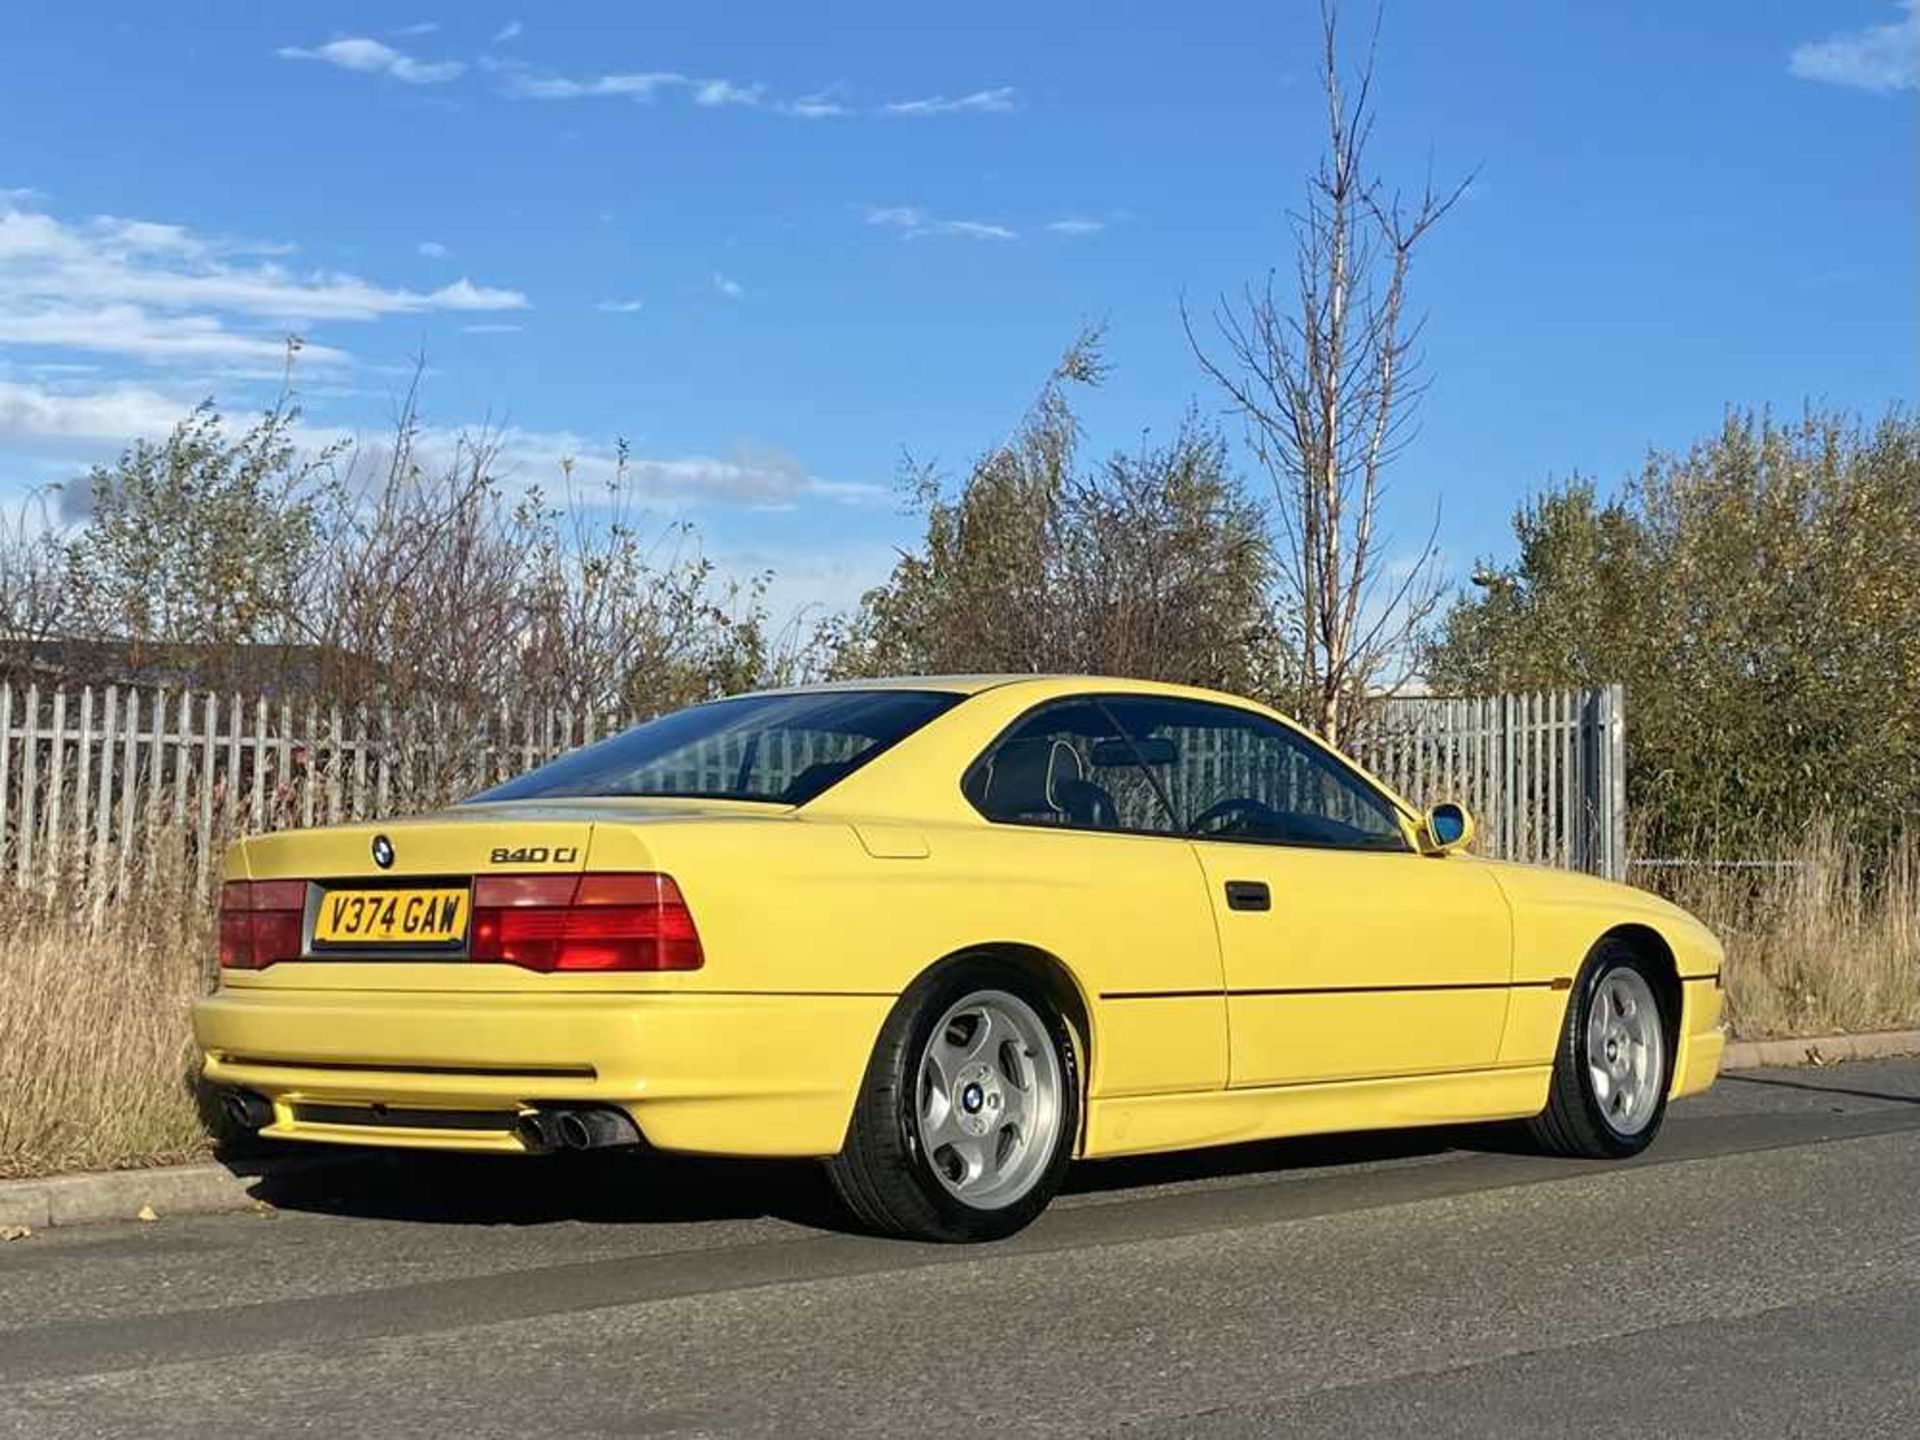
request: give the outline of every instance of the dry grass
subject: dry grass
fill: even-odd
[[[1875,865],[1830,826],[1815,824],[1782,866],[1763,868],[1708,867],[1634,873],[1635,882],[1662,890],[1711,926],[1727,948],[1728,1011],[1735,1033],[1745,1038],[1867,1031],[1920,1026],[1920,835],[1910,835]]]
[[[174,873],[178,866],[162,866],[138,885],[131,904],[112,910],[100,925],[54,894],[28,894],[0,885],[0,1178],[186,1160],[205,1153],[212,1144],[196,1100],[197,1053],[191,1039],[189,1009],[210,983],[212,913]]]
[[[189,1008],[211,983],[211,916],[174,848],[162,842],[153,851],[163,857],[99,923],[61,895],[23,894],[0,880],[0,1178],[178,1161],[206,1153],[212,1142],[196,1094]],[[1860,855],[1829,829],[1815,827],[1788,867],[1766,870],[1697,868],[1637,873],[1706,920],[1728,945],[1729,1011],[1737,1033],[1747,1037],[1871,1030],[1920,1024],[1920,836],[1897,848],[1890,863],[1870,876]]]

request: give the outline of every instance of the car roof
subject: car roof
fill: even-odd
[[[970,695],[1007,687],[1023,687],[1053,695],[1085,692],[1175,695],[1210,699],[1244,705],[1259,703],[1234,694],[1192,686],[1133,678],[1084,674],[1001,673],[874,677],[771,688],[750,693],[768,695],[856,692],[866,690],[915,690]]]

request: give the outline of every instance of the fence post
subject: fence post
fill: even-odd
[[[205,896],[209,889],[213,843],[214,790],[218,748],[219,703],[217,695],[210,691],[204,699],[201,763],[198,779],[199,793],[196,857],[196,882],[199,895]]]
[[[119,686],[106,687],[97,792],[93,802],[95,810],[94,846],[87,877],[87,887],[97,916],[103,902],[112,824],[114,781],[119,719]]]
[[[7,822],[9,807],[11,772],[13,705],[13,693],[10,681],[0,681],[0,874],[4,874],[8,857]]]
[[[64,756],[66,736],[67,691],[60,689],[54,692],[50,738],[50,750],[47,768],[47,829],[44,860],[47,881],[51,884],[56,876],[60,853],[65,783]]]
[[[1604,691],[1607,720],[1605,740],[1609,762],[1609,782],[1606,794],[1610,861],[1607,873],[1612,879],[1625,881],[1628,868],[1626,820],[1624,686],[1614,683]]]
[[[123,771],[121,793],[121,821],[115,887],[124,890],[130,864],[137,808],[140,695],[136,688],[129,686],[127,690],[126,729],[123,744]]]
[[[73,805],[75,839],[74,852],[76,859],[74,881],[84,884],[87,860],[91,848],[90,841],[92,758],[94,739],[94,697],[92,687],[88,685],[82,688],[75,791]]]
[[[38,733],[39,690],[37,684],[28,684],[21,734],[23,746],[20,818],[17,827],[16,858],[18,883],[24,890],[29,882],[37,821],[38,786],[37,781],[38,757],[37,751]]]
[[[193,696],[190,688],[182,691],[179,698],[177,742],[174,747],[173,774],[173,822],[177,830],[184,827],[187,813],[187,795],[190,784],[193,756]]]

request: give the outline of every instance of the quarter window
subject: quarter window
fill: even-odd
[[[1088,698],[1051,703],[1033,712],[998,740],[967,772],[961,786],[968,799],[988,820],[1088,830],[1177,835],[1181,831],[1138,759],[1138,750],[1101,701]]]

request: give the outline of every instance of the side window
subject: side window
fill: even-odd
[[[1074,699],[1045,705],[1017,723],[971,766],[961,782],[965,796],[987,819],[1000,822],[1119,832],[1181,834],[1136,757],[1136,748],[1119,729],[1107,707],[1095,699]]]
[[[1376,851],[1405,851],[1410,847],[1390,802],[1331,755],[1284,726],[1248,711],[1196,701],[1129,696],[1110,699],[1106,704],[1160,781],[1184,829],[1196,837]]]

